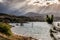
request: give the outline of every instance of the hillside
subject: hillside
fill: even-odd
[[[48,14],[41,14],[33,12],[29,12],[27,13],[22,16],[11,15],[9,14],[4,13],[0,13],[0,22],[6,22],[11,23],[9,22],[14,23],[18,23],[25,22],[34,21],[38,21],[42,22],[45,21],[46,15]],[[54,14],[54,21],[60,21],[60,17],[59,16],[55,16]],[[48,15],[50,15],[49,13]]]
[[[29,20],[27,19],[31,19],[30,18],[23,16],[19,16],[13,15],[2,13],[0,13],[0,22],[7,22],[11,23],[10,22],[14,23],[25,22]]]
[[[33,20],[41,21],[45,21],[46,17],[46,15],[54,15],[54,21],[60,21],[60,16],[57,16],[57,14],[52,13],[48,14],[41,14],[33,12],[29,12],[24,15],[24,16],[28,17]],[[56,15],[56,16],[55,16],[55,15]]]
[[[56,17],[60,17],[60,4],[54,4],[50,5],[46,7],[42,8],[44,9],[39,9],[42,10],[38,13],[43,14],[48,14],[48,15],[52,14],[56,16]]]
[[[32,12],[28,12],[28,13],[24,15],[24,16],[28,17],[33,20],[39,21],[43,22],[41,21],[45,21],[45,17],[46,15],[41,14]]]
[[[38,14],[33,12],[30,12],[22,16],[20,16],[12,15],[4,13],[0,13],[0,22],[11,22],[15,23],[18,22],[16,23],[22,22],[35,21],[44,21],[44,16],[42,14]]]

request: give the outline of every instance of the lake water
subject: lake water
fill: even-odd
[[[27,37],[31,36],[31,37],[43,40],[52,40],[50,36],[50,32],[49,31],[51,27],[48,23],[44,22],[27,22],[29,23],[24,23],[23,26],[20,26],[20,23],[8,23],[11,25],[16,26],[11,28],[11,29],[13,33],[20,35],[27,36]],[[57,23],[58,22],[54,22],[55,26]]]

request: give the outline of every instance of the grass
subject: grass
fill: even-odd
[[[8,36],[12,35],[12,33],[10,29],[11,29],[11,26],[8,24],[4,23],[0,23],[0,32],[7,35]]]
[[[0,40],[38,40],[36,39],[31,37],[27,37],[18,35],[13,35],[9,37],[1,33],[0,34]]]

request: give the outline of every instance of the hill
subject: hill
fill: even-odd
[[[36,21],[42,21],[40,22],[45,21],[45,15],[37,13],[31,12],[26,13],[24,16],[29,17],[31,20]]]
[[[29,12],[27,13],[22,16],[11,15],[9,14],[4,13],[0,13],[0,22],[4,22],[15,23],[27,22],[32,21],[37,21],[44,22],[46,17],[46,15],[52,15],[50,14],[41,14],[33,12]],[[54,14],[54,21],[60,21],[60,17],[59,16],[55,16]]]
[[[46,15],[54,15],[54,21],[60,21],[60,16],[57,16],[57,14],[52,14],[54,13],[48,14],[42,14],[31,12],[29,12],[24,15],[24,16],[28,17],[33,20],[42,21],[40,22],[45,21],[46,17]],[[55,15],[56,15],[56,16],[55,17]]]
[[[31,19],[30,18],[23,16],[19,16],[13,15],[2,13],[0,13],[0,22],[7,22],[11,23],[10,22],[14,23],[25,22],[29,20],[27,19]]]

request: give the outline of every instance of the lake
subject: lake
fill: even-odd
[[[51,27],[52,26],[45,22],[27,22],[29,23],[24,23],[23,26],[20,26],[20,23],[8,23],[13,26],[15,26],[11,28],[12,32],[16,34],[25,36],[30,37],[28,36],[39,39],[40,40],[40,39],[43,40],[52,40],[50,36],[50,32],[49,31]],[[53,22],[55,23],[53,24],[57,26],[57,23],[59,22]]]

